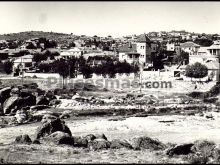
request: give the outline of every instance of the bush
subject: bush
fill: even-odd
[[[206,103],[217,103],[215,102],[219,99],[217,98],[204,98],[203,102],[204,101]]]
[[[192,92],[187,95],[193,98],[203,98],[204,97],[204,93],[202,92]]]

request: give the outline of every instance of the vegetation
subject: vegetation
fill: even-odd
[[[3,65],[4,70],[6,74],[11,74],[13,70],[13,62],[8,60],[4,62]]]
[[[186,75],[187,77],[196,78],[202,78],[208,75],[208,68],[204,65],[198,62],[194,63],[196,64],[188,65],[186,68]]]
[[[104,76],[105,78],[107,75],[111,78],[114,78],[116,74],[117,73],[121,74],[126,73],[124,74],[136,73],[140,70],[139,69],[138,65],[132,64],[132,65],[126,62],[127,61],[121,62],[116,60],[109,57],[103,56],[104,57],[96,56],[92,57],[87,59],[87,60],[82,56],[78,57],[80,58],[75,57],[68,59],[62,59],[56,60],[52,63],[41,63],[37,64],[37,66],[40,70],[41,72],[48,73],[58,73],[64,78],[68,77],[68,76],[72,78],[75,77],[78,73],[82,74],[84,78],[90,78],[93,73]],[[35,55],[35,60],[42,57],[39,55]]]

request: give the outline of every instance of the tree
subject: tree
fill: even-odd
[[[173,62],[178,63],[182,62],[183,61],[187,62],[184,64],[188,64],[189,62],[189,53],[182,51],[181,51],[179,55],[174,56],[173,61]]]
[[[197,38],[197,40],[196,38],[194,42],[199,45],[206,47],[211,46],[213,43],[213,41],[209,39],[203,38]]]
[[[186,75],[187,77],[196,78],[202,78],[208,75],[208,68],[204,65],[198,62],[195,63],[191,65],[188,65],[186,68]]]
[[[63,89],[64,87],[64,79],[68,77],[69,73],[69,67],[68,62],[64,59],[61,59],[54,61],[52,65],[54,72],[60,74],[58,75],[62,76],[63,82]]]
[[[13,62],[8,60],[4,62],[3,65],[4,70],[6,74],[11,74],[13,70]]]

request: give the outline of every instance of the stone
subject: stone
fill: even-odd
[[[132,141],[132,147],[136,150],[144,149],[157,150],[161,150],[165,149],[166,146],[161,142],[157,140],[149,138],[150,137],[142,136],[144,137],[133,138]]]
[[[20,93],[20,92],[19,88],[15,87],[16,88],[12,88],[10,94],[11,96],[15,95],[19,95]]]
[[[28,118],[28,115],[26,111],[24,110],[19,110],[17,111],[15,116],[18,124],[22,124],[26,122],[27,122]]]
[[[31,144],[32,142],[31,138],[26,134],[25,135],[21,135],[16,137],[14,143],[19,144]]]
[[[50,106],[44,105],[33,105],[35,106],[31,106],[30,109],[30,110],[34,111],[37,111],[45,109],[50,108]]]
[[[55,106],[61,103],[61,100],[55,99],[53,101],[52,99],[49,103],[50,106]]]
[[[38,126],[37,132],[35,137],[37,138],[35,139],[41,139],[39,138],[47,136],[57,131],[59,131],[69,134],[71,137],[72,135],[72,134],[69,128],[66,126],[64,121],[60,120],[61,119],[57,117],[52,115],[45,115],[42,120],[41,122],[42,124],[39,128]]]
[[[8,99],[10,97],[11,87],[6,87],[0,90],[0,103],[3,104],[7,98]]]
[[[191,149],[194,144],[192,143],[185,143],[187,144],[183,144],[177,145],[168,149],[167,148],[166,154],[170,156],[177,155],[187,155],[193,152],[192,151]]]
[[[49,100],[50,101],[54,99],[56,99],[56,97],[52,91],[48,90],[45,94],[44,96],[48,98]]]
[[[111,141],[111,143],[110,148],[113,149],[118,149],[123,148],[132,149],[133,148],[131,144],[130,144],[125,140],[113,139],[115,140]]]
[[[50,102],[48,98],[44,96],[38,96],[36,99],[36,105],[49,105]]]
[[[63,144],[70,145],[74,145],[74,138],[72,137],[67,133],[61,132],[62,131],[58,131],[54,132],[48,136],[44,138],[44,141],[49,144],[53,144],[58,145]]]
[[[88,140],[85,138],[83,138],[79,136],[75,136],[73,137],[74,139],[74,146],[77,147],[82,147],[86,148],[88,145]]]
[[[4,103],[3,106],[3,110],[4,114],[9,114],[11,112],[12,108],[14,108],[16,106],[17,102],[19,99],[19,97],[17,96],[13,96],[9,97]]]
[[[97,150],[106,149],[110,148],[111,143],[108,141],[104,139],[95,139],[95,140],[88,142],[88,148],[91,150]]]
[[[88,141],[92,141],[96,139],[102,139],[107,140],[107,137],[103,134],[98,134],[92,135],[94,134],[88,134],[90,135],[86,135],[85,137]]]

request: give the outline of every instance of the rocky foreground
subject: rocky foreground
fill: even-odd
[[[14,126],[15,130],[17,125],[30,124],[40,121],[40,126],[35,130],[35,134],[17,134],[13,137],[17,136],[12,144],[0,144],[0,157],[2,163],[25,163],[29,162],[36,163],[46,163],[50,162],[49,157],[52,155],[57,162],[75,163],[102,162],[107,163],[111,162],[146,163],[203,163],[219,163],[219,146],[211,141],[205,140],[201,140],[188,143],[174,144],[163,142],[148,136],[139,136],[133,137],[129,140],[124,137],[113,139],[108,137],[100,131],[98,134],[86,134],[81,135],[70,130],[63,119],[74,120],[82,117],[105,116],[111,116],[110,121],[121,121],[131,117],[147,117],[153,115],[173,114],[193,116],[197,115],[211,121],[216,119],[211,113],[208,114],[204,112],[211,111],[219,112],[219,107],[215,104],[207,104],[203,103],[199,100],[186,97],[179,97],[172,98],[174,104],[167,105],[158,98],[152,95],[134,94],[117,95],[109,97],[93,96],[85,94],[73,89],[65,89],[43,90],[38,88],[37,84],[27,84],[2,87],[0,91],[1,115],[0,127]],[[168,124],[176,121],[162,121],[159,122]],[[31,155],[38,154],[39,160]],[[67,109],[67,103],[71,109]],[[61,157],[57,160],[57,156]],[[60,154],[64,152],[64,155]]]
[[[103,134],[89,134],[84,136],[74,135],[70,130],[63,120],[56,116],[52,115],[45,115],[42,119],[41,124],[36,130],[35,134],[33,139],[30,138],[28,134],[20,135],[15,138],[14,142],[9,145],[14,150],[23,148],[26,155],[25,149],[30,148],[34,148],[40,152],[42,152],[41,145],[44,150],[46,146],[49,150],[57,146],[58,149],[60,147],[68,149],[69,157],[71,158],[71,154],[69,152],[75,152],[98,153],[102,153],[103,151],[116,153],[121,152],[126,150],[135,155],[139,152],[146,153],[150,152],[154,154],[155,159],[160,157],[161,160],[153,160],[156,162],[160,162],[165,159],[168,162],[172,162],[195,163],[218,163],[220,159],[219,158],[219,152],[220,154],[219,146],[213,142],[204,140],[202,141],[196,141],[192,143],[176,144],[167,143],[163,143],[156,139],[151,138],[146,136],[136,137],[129,141],[122,138],[118,139],[113,139],[109,141],[107,137]],[[8,160],[3,157],[2,162],[4,163]],[[75,163],[81,160],[71,160]],[[145,161],[150,160],[150,158],[146,158]],[[12,152],[10,148],[8,152]],[[21,162],[21,160],[17,160],[17,162]],[[29,152],[35,152],[34,151],[27,151]],[[104,161],[108,163],[108,160]],[[130,164],[132,161],[130,159]]]

